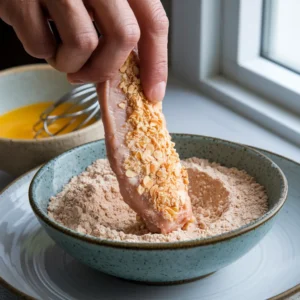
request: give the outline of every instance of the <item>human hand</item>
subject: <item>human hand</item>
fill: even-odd
[[[125,61],[132,49],[138,45],[141,68],[141,79],[145,94],[149,100],[156,101],[162,100],[164,96],[167,77],[167,58],[168,20],[160,0],[47,0],[0,0],[0,18],[12,26],[27,52],[34,57],[46,59],[48,63],[58,70],[68,74],[68,78],[71,83],[102,82],[112,78]],[[61,43],[56,42],[48,24],[47,18],[52,18],[60,35]],[[101,34],[99,39],[92,21],[91,14]]]

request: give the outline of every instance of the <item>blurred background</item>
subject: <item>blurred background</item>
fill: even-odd
[[[38,59],[32,57],[26,53],[21,43],[18,39],[12,27],[6,24],[0,18],[0,58],[1,56],[0,65],[0,70],[15,66],[36,63],[40,63],[45,61]]]

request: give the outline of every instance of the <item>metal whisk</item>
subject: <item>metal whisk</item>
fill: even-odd
[[[60,133],[65,130],[75,122],[78,118],[83,116],[83,120],[74,128],[70,131],[75,131],[81,128],[94,118],[100,118],[100,108],[97,97],[96,88],[93,84],[85,84],[80,86],[73,89],[73,90],[66,94],[45,110],[40,116],[40,120],[34,124],[33,129],[35,132],[35,138],[56,136]],[[65,119],[66,123],[60,128],[54,132],[50,132],[49,126],[55,123],[56,121],[61,119]],[[60,114],[56,115],[52,114],[59,106],[67,102],[72,103]]]

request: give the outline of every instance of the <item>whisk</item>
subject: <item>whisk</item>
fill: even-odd
[[[48,137],[55,136],[62,132],[68,128],[78,120],[78,118],[82,118],[78,125],[73,128],[69,132],[78,130],[84,126],[90,121],[94,118],[101,118],[100,109],[97,97],[96,88],[93,84],[85,84],[75,88],[51,105],[41,114],[38,122],[34,124],[33,129],[35,133],[35,138]],[[55,124],[55,122],[64,119],[67,121],[59,129],[53,132],[50,131],[49,126]],[[64,109],[62,113],[56,115],[52,113],[60,106],[66,103],[70,103],[71,105]]]

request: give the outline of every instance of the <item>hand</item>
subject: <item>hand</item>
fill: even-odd
[[[160,0],[15,0],[0,0],[0,17],[14,28],[26,51],[34,57],[46,59],[48,63],[58,70],[69,74],[68,78],[71,83],[102,82],[112,78],[122,65],[133,48],[138,45],[139,54],[141,63],[141,79],[145,93],[149,100],[156,101],[162,100],[164,96],[167,77],[167,58],[168,20]],[[47,17],[53,20],[58,30],[62,43],[57,44],[48,24]],[[95,23],[102,35],[99,39],[91,18],[92,14]]]

